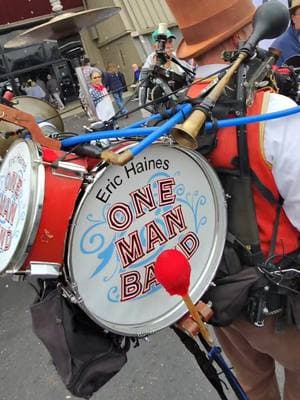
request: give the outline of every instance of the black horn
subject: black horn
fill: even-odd
[[[248,40],[240,50],[245,51],[251,54],[254,50],[259,41],[265,39],[270,39],[275,38],[283,33],[287,29],[290,19],[288,8],[283,4],[276,0],[272,0],[262,4],[256,11],[253,20],[253,32]]]

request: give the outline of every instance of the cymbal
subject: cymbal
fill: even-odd
[[[23,95],[25,96],[18,96],[14,97],[13,102],[15,103],[14,107],[20,110],[28,113],[32,115],[39,121],[47,121],[53,124],[60,132],[64,132],[64,124],[62,119],[60,115],[57,111],[49,102],[33,97]],[[15,131],[22,127],[5,121],[0,120],[0,132],[4,132]]]
[[[47,22],[25,31],[19,35],[5,43],[4,48],[15,48],[39,43],[45,40],[58,40],[66,38],[77,33],[84,28],[90,27],[107,19],[120,12],[121,8],[119,7],[102,7],[100,8],[92,9],[74,13],[63,13],[56,16]]]

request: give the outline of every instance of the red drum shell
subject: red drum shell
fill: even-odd
[[[45,184],[43,206],[38,230],[32,247],[24,264],[22,269],[28,269],[31,261],[38,262],[47,262],[63,264],[64,258],[66,238],[69,223],[75,208],[76,201],[82,186],[83,177],[78,175],[72,171],[67,171],[62,168],[55,169],[46,164],[45,166]],[[87,165],[86,158],[73,160],[70,162],[86,169]],[[60,151],[51,150],[53,158],[52,162],[59,158],[63,157],[65,153]],[[48,149],[43,149],[43,162],[47,158],[51,158]],[[70,159],[69,155],[66,160]],[[74,158],[73,153],[71,157]]]
[[[69,222],[72,217],[85,174],[88,163],[86,159],[79,159],[76,155],[39,147],[33,140],[24,140],[18,139],[10,146],[2,162],[0,169],[0,273],[4,271],[11,273],[16,273],[20,270],[29,272],[31,262],[39,263],[39,268],[40,275],[47,275],[47,264],[57,264],[54,269],[58,271],[64,260],[65,246]]]

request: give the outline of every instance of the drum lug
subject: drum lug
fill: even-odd
[[[29,275],[32,277],[38,277],[44,279],[57,279],[61,274],[62,265],[58,263],[48,262],[37,262],[33,261],[29,263],[30,268],[29,271]]]
[[[52,165],[53,169],[53,174],[57,176],[60,176],[73,179],[77,179],[82,180],[87,173],[87,169],[86,168],[74,163],[66,162],[62,161],[58,161],[56,166]]]
[[[94,182],[95,178],[94,176],[90,175],[86,175],[84,180],[84,184],[92,184]]]
[[[53,175],[73,179],[77,179],[82,180],[88,172],[86,168],[78,164],[66,161],[60,161],[62,160],[56,161],[51,163],[46,161],[42,161],[38,159],[32,161],[36,164],[43,164],[43,165],[51,167]]]
[[[62,295],[66,298],[72,303],[78,305],[82,304],[83,302],[82,298],[80,296],[78,291],[78,287],[76,283],[69,283],[69,287],[64,286],[60,284],[59,286],[62,292]]]

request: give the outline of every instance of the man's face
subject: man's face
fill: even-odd
[[[167,39],[165,47],[166,49],[167,54],[170,55],[171,55],[172,52],[174,48],[174,41],[171,37],[171,39]]]
[[[294,11],[292,17],[291,15],[291,20],[293,21],[295,28],[295,29],[300,30],[300,7],[296,7]]]
[[[165,44],[165,48],[167,55],[171,56],[174,49],[174,39],[170,38],[169,40],[168,38]],[[157,50],[158,46],[158,44],[156,41],[154,45],[154,50]]]

